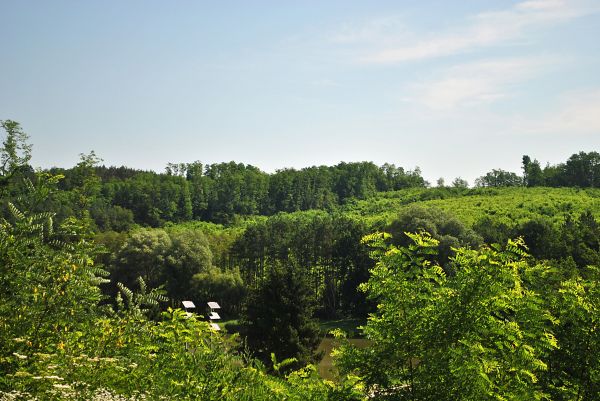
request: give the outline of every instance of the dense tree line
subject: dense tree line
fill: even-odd
[[[548,217],[540,216],[519,224],[510,225],[496,221],[489,217],[482,218],[474,225],[474,229],[484,239],[485,243],[504,243],[510,238],[523,237],[529,251],[536,259],[553,261],[575,266],[579,268],[583,268],[588,265],[600,265],[600,225],[589,210],[578,215],[566,214],[561,224],[554,224]]]
[[[570,156],[566,162],[555,165],[547,165],[542,169],[538,160],[533,160],[528,156],[523,156],[524,185],[528,186],[541,186],[560,187],[575,186],[583,188],[589,187],[600,188],[600,154],[597,152],[580,152]]]
[[[317,311],[323,316],[330,316],[365,313],[366,304],[363,296],[356,291],[358,284],[366,280],[371,262],[366,248],[360,244],[360,239],[368,232],[368,228],[364,222],[346,217],[340,214],[331,214],[323,212],[279,214],[266,220],[249,225],[244,232],[232,246],[232,252],[246,284],[251,287],[265,285],[264,280],[269,277],[269,270],[272,265],[292,263],[307,278],[313,299],[318,305]]]
[[[315,209],[331,211],[353,199],[369,199],[378,193],[430,185],[422,178],[418,168],[411,172],[387,163],[380,167],[368,162],[352,163],[296,169],[282,169],[270,175],[253,166],[234,162],[203,165],[199,162],[168,165],[164,174],[114,167],[94,166],[93,171],[98,180],[91,206],[92,216],[101,230],[126,230],[135,223],[158,228],[168,222],[195,220],[230,223],[243,216],[264,215]],[[571,156],[566,162],[541,168],[539,162],[523,156],[523,176],[496,168],[475,180],[476,187],[542,186],[559,187],[598,187],[600,183],[600,155],[596,152],[581,152]],[[65,175],[60,187],[66,190],[76,188],[81,182],[81,165],[69,169],[51,169],[52,173]],[[457,178],[452,185],[457,188],[466,188],[466,181]]]
[[[527,155],[522,156],[522,165],[523,175],[520,176],[513,172],[508,172],[501,169],[494,169],[476,180],[475,185],[479,187],[500,187],[519,186],[523,185],[529,187],[543,186],[552,187],[567,187],[596,188],[600,187],[600,154],[594,151],[586,153],[584,151],[571,155],[566,162],[553,165],[548,164],[542,168],[538,160],[533,160]]]
[[[308,167],[300,170],[284,169],[269,175],[253,166],[234,162],[203,165],[199,162],[168,165],[164,174],[113,167],[95,166],[93,170],[99,181],[92,214],[100,229],[121,229],[129,227],[132,222],[147,226],[158,227],[168,222],[179,222],[193,219],[225,223],[231,223],[236,217],[254,215],[270,215],[280,212],[289,212],[314,209],[331,210],[351,199],[366,199],[381,191],[388,191],[411,187],[423,187],[427,184],[417,169],[410,171],[388,164],[378,167],[371,162],[341,163],[335,166]],[[60,188],[68,191],[78,187],[81,173],[77,167],[70,169],[51,169],[51,173],[65,175]],[[126,214],[131,211],[133,220]]]

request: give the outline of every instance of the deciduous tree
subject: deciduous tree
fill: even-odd
[[[483,248],[479,250],[458,249],[454,258],[455,274],[447,276],[441,267],[428,261],[437,251],[438,241],[427,235],[411,234],[412,244],[402,248],[385,245],[386,235],[376,234],[364,238],[373,246],[377,263],[368,282],[362,288],[378,303],[377,312],[370,317],[363,332],[372,344],[363,349],[346,346],[338,352],[342,370],[357,372],[376,400],[538,400],[547,396],[537,380],[547,368],[546,357],[557,345],[549,327],[554,318],[546,311],[542,298],[531,287],[531,282],[547,269],[542,265],[529,266],[521,242],[509,242],[506,250]]]

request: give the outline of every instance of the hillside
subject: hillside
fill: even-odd
[[[438,208],[452,214],[467,225],[471,226],[483,217],[490,217],[499,222],[509,225],[515,225],[541,216],[559,224],[567,214],[578,215],[585,211],[591,211],[595,218],[600,217],[600,189],[557,188],[539,187],[528,188],[524,187],[507,187],[505,188],[487,188],[465,189],[414,188],[379,194],[367,200],[356,200],[346,205],[343,210],[349,215],[366,219],[371,226],[378,227],[390,222],[402,209],[410,205],[418,205],[428,208]]]

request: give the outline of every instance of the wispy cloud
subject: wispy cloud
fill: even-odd
[[[501,11],[481,13],[468,18],[464,25],[448,32],[430,35],[430,37],[410,44],[402,43],[390,46],[384,43],[373,43],[374,47],[379,47],[380,50],[370,52],[361,58],[362,62],[384,64],[405,62],[447,56],[523,39],[526,33],[531,30],[551,26],[600,11],[600,5],[597,1],[589,0],[530,0],[519,3],[508,9]],[[358,28],[355,32],[356,37],[365,37]],[[346,32],[343,37],[349,40],[353,37],[350,32]],[[374,30],[365,28],[368,33]]]
[[[412,85],[411,91],[412,95],[405,100],[419,104],[438,111],[453,110],[461,106],[471,106],[492,102],[499,99],[511,96],[514,85],[536,74],[542,66],[549,64],[551,60],[545,57],[532,57],[528,58],[517,58],[494,60],[487,60],[457,65],[446,70],[440,78]]]
[[[579,92],[569,93],[562,96],[557,107],[547,112],[533,120],[529,116],[525,117],[514,123],[512,129],[516,132],[521,132],[529,134],[562,134],[566,136],[573,135],[594,135],[600,138],[600,87],[595,89]]]

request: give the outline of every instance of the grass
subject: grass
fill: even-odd
[[[342,318],[344,319],[326,320],[319,321],[319,325],[322,335],[327,336],[329,332],[336,329],[340,329],[347,333],[349,338],[357,338],[361,336],[358,327],[366,324],[366,320],[359,318]]]
[[[228,320],[222,320],[217,322],[221,328],[221,329],[225,331],[229,334],[233,334],[237,332],[238,327],[239,323],[238,319],[232,319]]]

